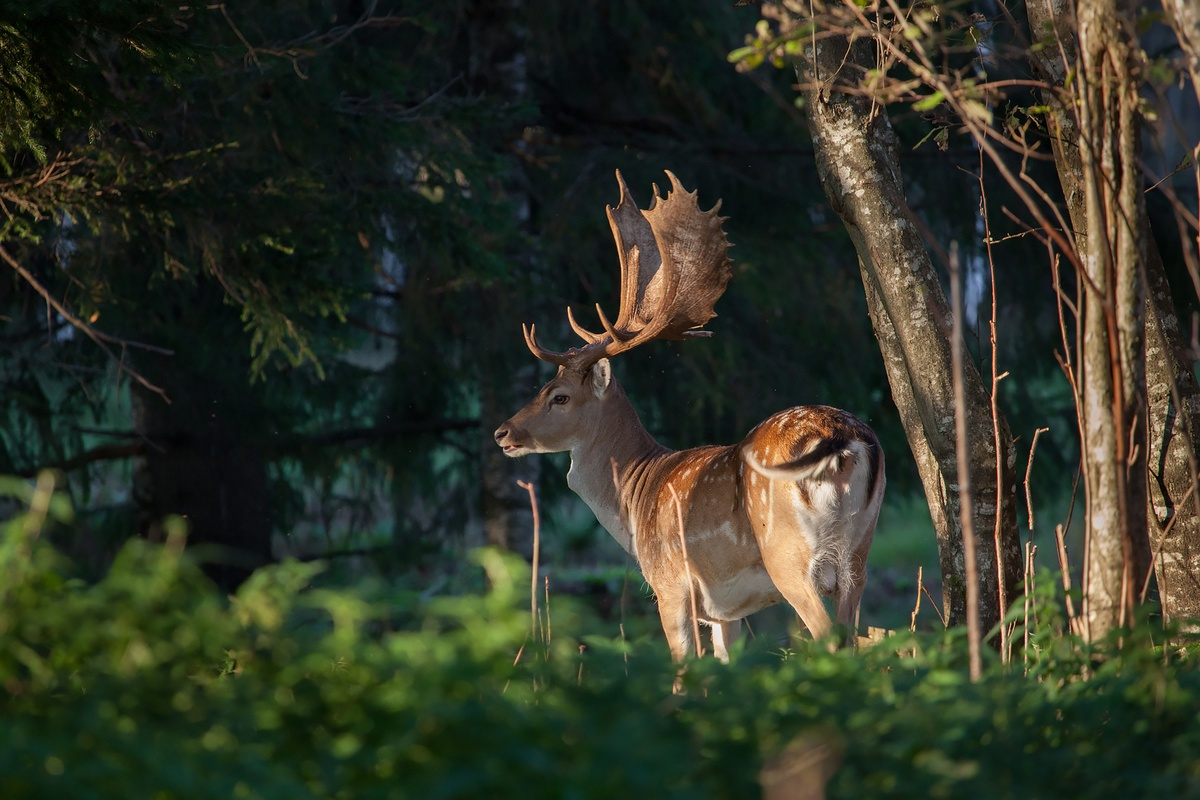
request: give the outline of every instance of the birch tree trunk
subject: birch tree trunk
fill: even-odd
[[[1129,530],[1131,540],[1124,546],[1117,527],[1114,535],[1101,536],[1099,548],[1094,547],[1096,529],[1090,525],[1085,587],[1098,593],[1087,605],[1092,636],[1100,635],[1120,618],[1118,598],[1127,545],[1132,548],[1131,587],[1139,595],[1149,569],[1150,543],[1160,555],[1153,561],[1165,616],[1200,619],[1200,499],[1192,489],[1196,472],[1195,435],[1200,427],[1200,392],[1155,241],[1140,201],[1141,175],[1136,163],[1119,166],[1123,170],[1132,169],[1124,192],[1137,229],[1122,225],[1126,249],[1114,249],[1108,220],[1099,212],[1100,202],[1109,186],[1104,169],[1115,169],[1093,158],[1086,169],[1083,154],[1085,142],[1075,104],[1057,93],[1045,93],[1053,152],[1081,262],[1093,264],[1099,256],[1110,252],[1144,260],[1145,286],[1145,367],[1148,461],[1148,501],[1145,513],[1151,541],[1136,542],[1141,535],[1136,524]],[[1053,43],[1030,53],[1035,66],[1050,85],[1061,89],[1080,66],[1074,8],[1067,0],[1035,0],[1026,6],[1031,30],[1053,38]],[[1121,125],[1122,117],[1113,109],[1097,109],[1094,102],[1087,110],[1099,124]],[[1094,436],[1084,458],[1110,464],[1116,461],[1112,451],[1104,454]],[[1103,493],[1102,483],[1090,489],[1089,497],[1104,506],[1117,498]],[[1146,502],[1135,489],[1146,481],[1129,470],[1127,480],[1134,483],[1133,503]],[[1100,78],[1089,71],[1080,71],[1074,87]],[[1117,212],[1122,208],[1120,198],[1109,197],[1106,204]],[[1135,120],[1129,135],[1135,148],[1139,120]],[[1131,238],[1143,244],[1140,254],[1128,246]],[[1136,91],[1137,83],[1128,75],[1129,91]],[[1088,236],[1098,223],[1101,236]],[[1105,137],[1093,125],[1091,136]],[[1108,33],[1122,30],[1114,21]],[[1121,561],[1103,566],[1106,558]],[[1132,104],[1136,98],[1126,93],[1126,100]],[[1089,198],[1095,216],[1089,217]],[[1103,412],[1095,407],[1092,419]],[[1096,33],[1094,21],[1087,33]],[[1136,346],[1129,337],[1125,347]]]
[[[872,54],[865,39],[851,46],[844,37],[826,37],[808,49],[797,72],[805,92],[806,109],[819,175],[830,202],[841,218],[855,246],[874,329],[879,340],[892,392],[920,473],[937,535],[947,621],[958,625],[966,620],[965,565],[959,507],[950,341],[951,323],[949,307],[904,196],[898,157],[898,140],[884,111],[869,98],[839,91],[838,85],[855,79],[848,69],[870,69]],[[1014,506],[1014,454],[1010,432],[1003,417],[993,421],[989,396],[973,363],[965,366],[967,417],[971,480],[975,493],[972,514],[979,541],[976,548],[981,600],[980,619],[982,630],[990,630],[1003,616],[1002,596],[1010,604],[1019,590],[1022,567]],[[787,3],[783,7],[801,19],[806,12],[803,4]],[[998,437],[1001,448],[999,463],[994,442]]]

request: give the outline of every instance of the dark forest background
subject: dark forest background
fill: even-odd
[[[1200,797],[1200,677],[1196,628],[1149,597],[1107,635],[1082,635],[1079,417],[1064,370],[1088,344],[1075,318],[1082,282],[1065,270],[1061,331],[1051,264],[1071,248],[1052,249],[946,100],[971,100],[978,69],[1010,93],[987,112],[986,132],[1022,140],[1010,157],[1049,208],[1061,197],[1046,130],[1075,93],[1023,94],[1030,71],[1021,5],[904,3],[867,21],[942,18],[957,98],[916,81],[887,112],[900,138],[906,198],[933,254],[960,245],[968,352],[983,376],[1006,373],[996,400],[1016,439],[1017,515],[1027,558],[1021,595],[978,653],[971,625],[941,625],[939,555],[929,504],[962,488],[919,479],[867,313],[857,256],[819,181],[794,70],[771,67],[774,50],[804,46],[765,22],[758,4],[685,0],[271,0],[194,4],[181,0],[0,0],[0,797],[530,798],[1069,797]],[[594,303],[615,313],[619,266],[603,207],[617,201],[617,169],[643,207],[671,169],[706,209],[720,199],[735,263],[708,340],[655,343],[618,358],[613,368],[651,432],[673,448],[737,440],[769,413],[801,403],[848,408],[878,431],[887,455],[888,496],[872,550],[858,646],[834,650],[800,635],[788,606],[755,614],[728,667],[712,657],[670,664],[649,591],[630,561],[565,485],[566,455],[506,460],[491,435],[550,375],[522,342],[521,323],[537,323],[540,343],[557,351],[574,344],[565,308],[595,330]],[[1195,239],[1197,110],[1178,46],[1152,7],[1135,8],[1142,40],[1145,198],[1192,360],[1200,350],[1197,291],[1185,263]],[[1195,490],[1193,460],[1164,529],[1150,534],[1161,548]],[[860,44],[922,39],[884,26],[848,29]],[[540,512],[541,571],[531,571],[534,519],[522,480],[535,485]],[[861,6],[835,3],[825,22],[857,21]],[[1060,524],[1075,561],[1056,546]],[[893,90],[907,75],[892,63]]]
[[[572,345],[565,307],[590,320],[592,303],[616,306],[617,262],[603,207],[616,201],[616,169],[644,205],[669,168],[708,206],[720,199],[736,263],[709,340],[655,345],[620,358],[616,368],[649,429],[671,447],[734,441],[765,416],[789,405],[819,403],[847,408],[877,428],[888,454],[889,505],[881,531],[900,529],[935,561],[916,476],[866,313],[856,256],[821,191],[790,70],[737,71],[727,58],[754,29],[759,11],[726,3],[517,0],[498,2],[254,2],[214,6],[66,1],[3,6],[0,227],[6,274],[0,287],[0,474],[30,475],[56,465],[80,514],[57,538],[85,569],[100,570],[132,531],[159,537],[165,514],[183,514],[213,578],[232,587],[257,565],[283,556],[332,557],[349,570],[397,576],[457,562],[464,549],[487,541],[528,553],[531,525],[520,477],[538,481],[552,560],[575,566],[622,558],[565,486],[565,456],[511,463],[491,444],[491,434],[549,375],[522,345],[520,323],[535,322],[549,347]],[[992,301],[979,206],[986,189],[993,238],[1002,404],[1016,435],[1022,471],[1034,428],[1047,426],[1034,467],[1037,502],[1056,504],[1070,493],[1078,461],[1071,397],[1054,358],[1059,326],[1043,247],[1020,234],[1001,181],[991,181],[974,145],[934,116],[900,106],[890,113],[904,142],[909,201],[933,242],[964,247],[968,327],[979,360]],[[1180,307],[1191,309],[1196,299],[1176,258]]]

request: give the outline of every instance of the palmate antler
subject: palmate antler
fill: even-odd
[[[549,351],[537,344],[535,326],[523,327],[527,346],[540,360],[581,371],[603,358],[623,352],[655,339],[674,339],[712,334],[697,330],[715,316],[714,305],[722,295],[731,276],[728,241],[721,225],[726,218],[717,216],[721,201],[708,211],[700,211],[696,192],[686,192],[675,175],[666,171],[672,186],[664,199],[655,184],[652,206],[644,212],[636,206],[618,169],[616,175],[620,188],[619,206],[606,208],[621,263],[620,307],[616,323],[611,323],[597,303],[596,308],[604,333],[593,333],[579,325],[568,307],[568,319],[572,328],[588,344],[562,352]]]

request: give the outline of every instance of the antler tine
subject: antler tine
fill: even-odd
[[[590,344],[598,341],[602,338],[602,334],[596,334],[582,327],[576,320],[570,307],[568,305],[567,312],[568,320],[574,332]]]
[[[601,305],[598,302],[595,307],[600,321],[610,339],[612,345],[617,345],[629,337],[623,336],[617,332],[612,323],[608,319],[602,309]],[[618,319],[621,319],[619,314]]]
[[[572,353],[568,352],[558,352],[547,350],[539,345],[536,339],[536,324],[531,324],[527,326],[522,322],[522,328],[525,341],[530,351],[539,359],[559,366],[565,366],[571,359]]]
[[[653,339],[681,339],[711,334],[698,329],[715,315],[713,309],[731,276],[728,241],[722,228],[723,218],[717,215],[721,202],[705,212],[699,208],[697,191],[688,192],[672,172],[665,172],[671,184],[664,196],[655,184],[651,207],[644,211],[637,207],[619,170],[615,172],[621,193],[617,207],[606,208],[621,265],[620,306],[616,322],[610,321],[598,303],[595,308],[604,333],[594,333],[580,325],[569,307],[566,312],[571,329],[587,343],[564,352],[549,351],[537,344],[535,327],[523,328],[527,346],[537,358],[573,370],[583,371],[601,359],[627,351]]]

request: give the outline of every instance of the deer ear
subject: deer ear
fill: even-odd
[[[603,358],[593,365],[590,372],[592,387],[594,394],[598,397],[602,397],[607,391],[612,381],[611,367],[608,358]]]

